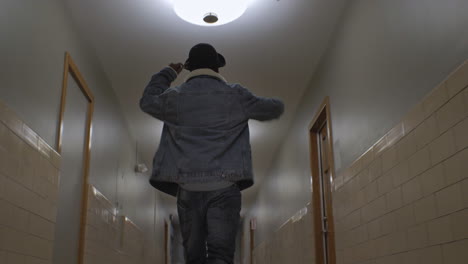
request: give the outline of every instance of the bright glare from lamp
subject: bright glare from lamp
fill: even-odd
[[[247,8],[249,0],[173,0],[173,4],[175,12],[179,17],[188,22],[196,25],[205,26],[220,26],[231,22],[243,15]]]

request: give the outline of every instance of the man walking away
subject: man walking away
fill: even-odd
[[[182,234],[186,264],[232,264],[235,250],[235,243],[241,208],[241,191],[253,185],[253,175],[248,120],[253,119],[264,121],[280,118],[285,107],[280,100],[255,96],[250,91],[238,84],[228,84],[218,70],[226,64],[225,58],[209,44],[198,44],[191,49],[186,63],[171,64],[153,76],[144,91],[139,105],[143,111],[164,122],[160,144],[153,161],[153,169],[150,181],[152,186],[163,192],[177,197],[177,206]],[[185,67],[190,73],[182,85],[170,88],[171,84]]]

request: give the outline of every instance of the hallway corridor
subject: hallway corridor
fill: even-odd
[[[306,0],[225,0],[226,11],[214,6],[216,12],[206,12],[200,7],[205,3],[215,6],[221,2],[201,0],[40,0],[0,0],[0,264],[185,264],[176,198],[153,188],[149,182],[154,164],[161,163],[154,155],[159,146],[164,123],[142,112],[139,101],[150,78],[171,63],[186,62],[191,47],[198,43],[211,43],[226,58],[226,66],[218,71],[229,83],[240,83],[256,95],[281,99],[286,106],[281,118],[265,122],[249,120],[251,152],[242,148],[242,153],[253,160],[254,185],[243,191],[234,264],[468,264],[468,0]],[[186,68],[171,85],[176,87],[191,79]],[[202,11],[203,19],[191,21],[191,12]],[[235,103],[232,96],[216,107]],[[168,105],[178,110],[181,105]]]

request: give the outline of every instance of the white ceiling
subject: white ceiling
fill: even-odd
[[[220,71],[228,81],[240,83],[252,90],[257,95],[283,98],[287,110],[281,120],[267,123],[251,122],[251,135],[256,183],[254,187],[244,192],[244,207],[248,207],[254,200],[260,182],[267,174],[277,149],[282,142],[303,93],[327,45],[328,41],[345,3],[343,0],[251,0],[251,5],[241,18],[229,24],[218,27],[201,27],[190,24],[177,17],[172,9],[170,0],[66,0],[73,19],[82,35],[94,49],[118,97],[130,130],[139,143],[141,152],[147,164],[151,166],[151,161],[158,144],[162,124],[140,111],[138,102],[143,90],[151,75],[171,62],[184,62],[192,45],[202,42],[212,43],[226,58],[227,66]],[[177,81],[179,84],[186,72],[183,72]]]

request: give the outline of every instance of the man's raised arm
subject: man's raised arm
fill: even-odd
[[[146,87],[140,100],[140,107],[143,111],[160,120],[164,121],[164,113],[163,109],[164,105],[161,95],[170,87],[171,83],[175,80],[182,69],[184,65],[178,64],[171,64],[170,66],[165,68],[158,73],[154,74]]]

